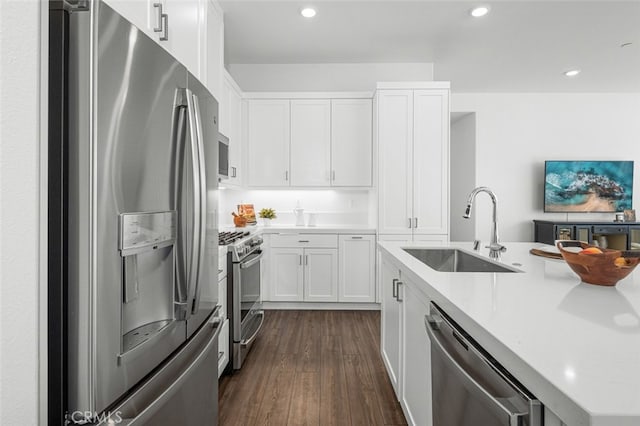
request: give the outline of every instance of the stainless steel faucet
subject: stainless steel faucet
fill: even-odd
[[[500,259],[501,253],[506,251],[506,247],[499,243],[497,216],[497,199],[492,190],[487,187],[476,187],[470,194],[468,198],[466,210],[462,218],[469,219],[471,215],[472,208],[476,195],[481,192],[485,192],[490,196],[493,203],[493,214],[491,238],[490,244],[486,247],[490,249],[489,257],[493,259]],[[474,240],[474,250],[479,250],[480,242],[479,240]]]

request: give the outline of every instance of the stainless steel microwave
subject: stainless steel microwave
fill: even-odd
[[[219,166],[218,173],[219,179],[229,179],[229,139],[224,135],[218,132],[218,152]]]

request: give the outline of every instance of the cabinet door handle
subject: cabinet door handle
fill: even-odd
[[[289,172],[287,171],[285,171],[285,181],[288,181],[289,176]]]
[[[237,177],[236,172],[236,167],[231,166],[233,167],[231,167],[232,171],[232,176],[233,178]]]
[[[303,263],[302,262],[302,255],[299,255],[299,264],[301,267]]]
[[[157,21],[156,19],[157,24],[153,29],[154,32],[161,32],[163,28],[163,23],[162,19],[163,13],[163,7],[161,3],[154,3],[153,6],[156,10],[157,14]]]
[[[412,228],[412,219],[410,218],[408,218],[408,228]]]
[[[168,15],[166,14],[162,14],[161,16],[163,29],[163,33],[159,40],[163,41],[167,41],[169,39],[168,20]]]
[[[333,170],[332,173],[332,181],[335,181],[335,170]]]
[[[404,284],[403,283],[402,281],[397,281],[397,287],[396,294],[397,292],[396,299],[399,302],[403,302],[403,300],[404,299],[400,298],[400,285]]]
[[[416,216],[414,219],[414,225],[413,227],[417,229],[418,227],[418,219]]]
[[[392,296],[395,298],[397,298],[397,285],[398,279],[396,278],[395,277],[392,281]]]
[[[308,266],[308,255],[305,255],[304,258],[304,264]]]

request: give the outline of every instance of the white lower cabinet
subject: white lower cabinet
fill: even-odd
[[[400,271],[394,266],[386,261],[383,256],[381,266],[381,354],[391,382],[396,395],[400,395],[400,355],[402,330],[401,305],[396,298],[396,283],[400,277]]]
[[[337,249],[304,249],[304,301],[315,302],[338,302],[338,256]]]
[[[224,277],[218,281],[218,303],[221,307],[218,313],[218,315],[223,321],[221,330],[219,334],[218,341],[218,378],[220,377],[230,361],[229,348],[229,322],[227,312],[227,275],[224,275]],[[220,259],[221,263],[219,266],[224,272],[226,269],[226,255]]]
[[[337,249],[315,248],[273,248],[271,253],[272,265],[272,284],[271,301],[298,301],[321,302],[336,302],[338,298],[337,294],[338,270]]]
[[[229,335],[229,321],[227,318],[224,322],[218,338],[218,378],[220,378],[223,372],[227,366],[230,360]]]
[[[432,426],[432,404],[430,343],[426,332],[424,319],[429,312],[429,301],[416,287],[412,282],[405,277],[401,281],[398,292],[403,305],[403,344],[401,349],[402,363],[400,402],[409,425]]]
[[[302,257],[303,249],[293,248],[271,248],[271,288],[270,301],[303,301],[303,281],[304,277],[303,272]]]
[[[339,277],[338,281],[339,293],[338,301],[342,302],[375,302],[376,297],[375,274],[375,235],[339,235]]]
[[[381,352],[383,360],[397,397],[400,402],[409,425],[424,426],[432,425],[430,349],[429,340],[424,327],[424,318],[429,312],[429,300],[417,288],[415,284],[402,275],[401,271],[383,257],[381,271],[382,304],[381,309]]]
[[[279,302],[333,302],[374,303],[376,298],[375,261],[375,235],[282,233],[271,235],[268,262],[269,277],[267,287],[264,292],[266,301]]]

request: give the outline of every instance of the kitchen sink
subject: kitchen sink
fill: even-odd
[[[502,273],[513,273],[518,271],[472,254],[462,250],[448,248],[444,249],[438,248],[421,248],[417,249],[402,249],[431,268],[437,271],[444,272],[479,272]]]

